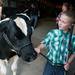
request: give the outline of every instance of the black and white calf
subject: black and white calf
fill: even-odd
[[[30,62],[35,59],[36,59],[37,55],[37,54],[34,50],[31,40],[32,30],[30,23],[30,19],[26,14],[22,13],[20,14],[18,14],[13,17],[9,18],[7,18],[3,20],[0,21],[0,73],[2,73],[2,75],[6,75],[7,70],[5,64],[5,63],[9,63],[5,61],[8,60],[13,56],[14,56],[14,60],[12,65],[11,66],[11,70],[13,71],[13,75],[16,75],[17,66],[17,62],[20,56],[24,61]]]

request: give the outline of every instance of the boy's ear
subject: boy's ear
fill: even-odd
[[[73,23],[72,26],[75,25],[75,23]]]
[[[75,25],[74,22],[73,24],[69,26],[69,29],[71,29],[71,27]]]

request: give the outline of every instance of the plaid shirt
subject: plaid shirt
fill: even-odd
[[[66,33],[61,30],[55,29],[53,30],[51,30],[46,36],[41,43],[43,43],[48,50],[47,57],[53,62],[51,63],[64,64],[68,61],[68,56],[69,52],[68,48],[69,38],[70,33],[68,32],[66,32]],[[72,48],[73,54],[75,51],[75,37],[73,34],[72,36]]]

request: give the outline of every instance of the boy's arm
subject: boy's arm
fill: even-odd
[[[67,71],[69,68],[71,64],[75,57],[75,54],[72,54],[69,58],[68,62],[64,65],[65,70]]]
[[[75,54],[73,54],[69,57],[68,64],[71,64],[75,57]]]
[[[44,47],[44,44],[41,43],[39,46],[38,45],[36,49],[35,47],[35,51],[39,54]]]

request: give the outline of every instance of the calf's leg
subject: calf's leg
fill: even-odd
[[[19,58],[16,54],[13,58],[13,62],[11,66],[11,69],[13,73],[13,75],[16,75],[17,71],[17,63]]]
[[[7,71],[6,66],[6,62],[5,61],[0,59],[0,75],[6,75]]]

